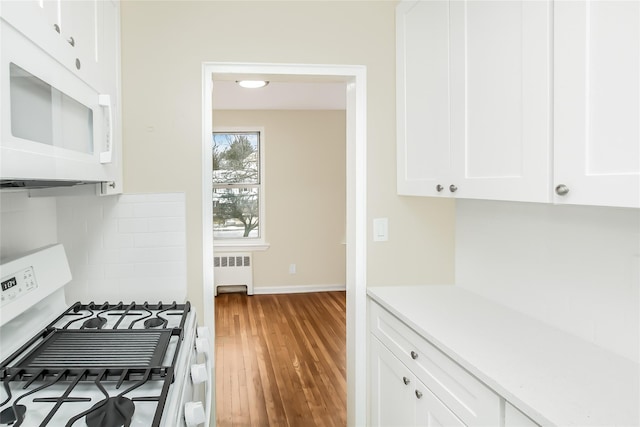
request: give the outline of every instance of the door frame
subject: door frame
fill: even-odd
[[[234,75],[262,79],[266,76],[289,77],[298,81],[315,81],[322,79],[346,83],[346,209],[346,308],[347,394],[347,426],[367,425],[366,408],[367,401],[366,376],[367,370],[366,258],[367,229],[366,190],[367,177],[366,164],[366,67],[361,65],[278,64],[274,63],[235,63],[203,62],[202,67],[202,167],[203,287],[204,323],[209,329],[211,365],[215,367],[215,332],[213,269],[213,238],[212,211],[212,177],[211,135],[213,130],[212,105],[212,96],[214,89],[213,74]],[[215,368],[213,368],[211,415],[212,425],[215,425]]]

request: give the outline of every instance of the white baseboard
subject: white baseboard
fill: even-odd
[[[322,292],[335,291],[346,291],[346,285],[342,284],[334,284],[332,285],[304,285],[288,286],[266,287],[254,286],[253,290],[254,294],[273,294],[296,293]]]

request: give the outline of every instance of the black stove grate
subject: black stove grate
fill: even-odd
[[[156,407],[151,426],[159,426],[169,389],[174,379],[176,361],[181,347],[186,319],[191,308],[190,303],[126,304],[121,303],[115,304],[74,304],[0,364],[0,379],[8,396],[0,404],[3,411],[17,416],[14,427],[21,425],[24,420],[24,414],[20,414],[20,407],[31,394],[59,383],[68,388],[62,396],[32,400],[53,403],[53,408],[40,425],[46,426],[62,405],[84,399],[69,394],[80,384],[94,383],[97,388],[104,390],[107,385],[114,385],[117,391],[123,384],[125,389],[117,394],[119,401],[124,401],[131,392],[149,381],[161,386],[161,392],[151,395],[130,397],[131,402],[155,402]],[[73,417],[66,425],[70,426],[83,417],[102,418],[101,408],[108,407],[112,396],[105,395],[104,404],[100,403]],[[20,387],[24,392],[12,399],[10,383],[23,382]],[[167,316],[180,316],[178,326],[167,328]],[[107,316],[116,322],[104,328]],[[100,320],[88,326],[86,320]],[[166,354],[171,344],[173,349],[172,355]]]
[[[167,396],[174,375],[173,366],[159,370],[155,369],[125,369],[120,372],[121,379],[116,387],[118,390],[125,379],[135,382],[116,395],[110,396],[105,387],[111,381],[112,373],[107,369],[99,370],[93,373],[86,369],[66,369],[41,371],[41,375],[32,378],[24,388],[25,392],[16,396],[12,404],[3,411],[8,419],[13,417],[11,424],[15,427],[21,427],[28,413],[22,403],[31,395],[60,383],[65,384],[65,390],[58,394],[43,398],[35,398],[33,402],[43,402],[51,404],[49,412],[42,420],[38,420],[40,427],[49,426],[54,416],[64,404],[78,402],[90,402],[91,407],[75,415],[64,426],[71,427],[81,420],[86,417],[87,425],[105,425],[100,421],[112,408],[108,408],[108,403],[114,399],[127,401],[135,406],[135,402],[151,402],[156,406],[152,419],[148,420],[150,427],[158,427],[162,418]],[[103,400],[96,402],[84,397],[71,396],[78,384],[91,379],[104,396]],[[162,381],[162,386],[160,392],[134,397],[128,397],[131,392],[145,384],[149,380]],[[18,373],[15,378],[9,377],[2,380],[8,397],[0,406],[4,406],[13,397],[8,384],[11,380],[21,380],[22,375]],[[125,423],[116,425],[129,425],[132,413],[127,415]],[[39,379],[38,383],[29,388],[36,379]],[[91,419],[99,422],[92,424]]]
[[[94,367],[107,368],[127,367],[132,368],[161,366],[172,332],[171,330],[103,330],[99,331],[87,330],[55,330],[36,348],[13,367],[18,368],[73,368]]]

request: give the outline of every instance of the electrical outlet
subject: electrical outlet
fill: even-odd
[[[296,274],[296,264],[292,263],[291,265],[290,263],[289,270],[289,274]]]

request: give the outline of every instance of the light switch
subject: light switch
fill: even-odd
[[[373,220],[373,241],[388,241],[388,218],[377,218]]]

